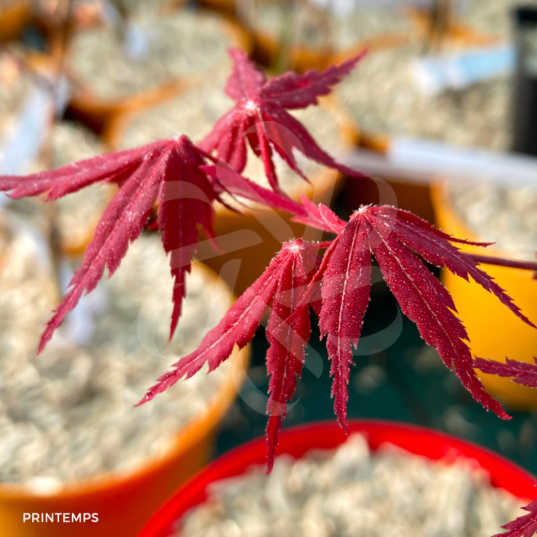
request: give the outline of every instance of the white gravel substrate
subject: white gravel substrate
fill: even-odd
[[[276,535],[280,537],[486,537],[501,531],[500,526],[522,514],[521,507],[525,504],[508,493],[491,487],[486,474],[473,468],[470,461],[461,461],[451,466],[425,459],[389,445],[372,454],[363,436],[355,435],[334,452],[315,452],[297,461],[286,456],[278,457],[271,476],[265,476],[265,468],[254,468],[243,476],[215,483],[210,490],[209,500],[194,509],[178,522],[177,537],[268,537]]]
[[[448,198],[455,211],[475,237],[486,242],[496,242],[494,248],[515,258],[523,260],[534,261],[537,248],[537,187],[520,187],[514,188],[504,187],[483,183],[468,183],[460,184],[454,181],[448,185]]]
[[[498,151],[506,150],[510,142],[510,81],[505,78],[478,84],[461,91],[448,91],[432,97],[424,95],[419,89],[414,70],[414,64],[420,57],[422,49],[416,44],[389,50],[374,52],[365,57],[353,73],[337,86],[336,93],[343,102],[352,118],[364,132],[386,134],[392,136],[408,136],[432,139],[464,147],[478,147]]]
[[[145,36],[139,41],[141,52],[133,52],[138,45],[129,53],[119,34],[112,27],[100,27],[78,33],[71,44],[70,63],[76,74],[92,93],[103,99],[120,99],[155,88],[182,77],[186,79],[196,75],[207,76],[213,69],[230,64],[226,50],[236,44],[227,32],[222,19],[217,16],[188,9],[183,9],[172,15],[162,16],[146,15],[132,19],[130,23],[136,34]]]
[[[69,322],[38,358],[34,353],[45,321],[57,303],[47,263],[36,241],[27,232],[15,233],[5,224],[0,247],[0,437],[0,482],[22,484],[44,493],[53,492],[66,483],[112,471],[132,471],[150,458],[154,459],[168,453],[176,435],[185,425],[205,410],[220,388],[229,371],[229,365],[225,364],[210,375],[199,374],[189,380],[180,382],[150,403],[138,408],[133,408],[156,378],[168,370],[171,364],[197,347],[204,333],[218,322],[229,305],[230,297],[227,291],[196,270],[188,279],[188,296],[177,332],[171,344],[167,344],[173,284],[169,273],[168,262],[157,236],[144,236],[133,244],[114,277],[101,283],[93,295],[77,307],[78,325],[82,322],[85,343],[72,344],[75,320]]]
[[[511,113],[512,81],[507,77],[476,85],[461,91],[450,91],[434,97],[425,97],[417,91],[411,64],[419,55],[419,49],[408,48],[376,53],[365,59],[350,79],[342,84],[340,94],[354,118],[364,130],[399,136],[425,137],[468,148],[479,148],[495,151],[509,151],[512,137]],[[467,181],[463,183],[448,183],[448,198],[457,213],[475,237],[484,241],[496,242],[499,250],[519,259],[534,260],[537,247],[537,187],[511,188]],[[472,28],[496,38],[507,41],[513,38],[512,8],[522,3],[515,0],[468,0],[460,3],[458,13],[460,21]],[[537,6],[537,2],[532,0],[521,4]]]

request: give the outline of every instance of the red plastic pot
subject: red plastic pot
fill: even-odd
[[[382,444],[388,442],[410,452],[433,460],[446,459],[450,461],[460,458],[472,459],[489,473],[492,485],[525,500],[536,497],[537,479],[521,468],[493,452],[471,443],[443,433],[421,427],[378,420],[356,420],[349,423],[349,433],[361,432],[367,437],[371,449],[375,450]],[[258,439],[236,449],[218,459],[181,488],[176,493],[151,519],[138,537],[169,537],[176,521],[191,508],[205,501],[208,486],[213,482],[243,474],[250,466],[265,464],[265,439]],[[283,432],[280,436],[278,453],[300,458],[313,449],[333,449],[343,443],[347,438],[336,422],[322,422],[315,424],[297,427]]]

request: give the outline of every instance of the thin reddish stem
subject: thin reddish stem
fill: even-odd
[[[467,255],[479,263],[484,264],[499,266],[518,269],[527,270],[537,272],[537,262],[529,261],[523,261],[508,259],[500,258],[491,256],[487,256],[472,254],[465,254]]]
[[[196,150],[203,156],[215,164],[217,164],[219,163],[219,159],[215,157],[208,152],[204,150],[198,146],[196,146]]]
[[[327,241],[323,242],[317,243],[312,243],[311,246],[313,248],[321,249],[325,249],[329,247],[332,243],[334,241]]]

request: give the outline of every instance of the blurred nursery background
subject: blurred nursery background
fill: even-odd
[[[270,77],[292,70],[322,69],[368,50],[357,69],[317,106],[295,112],[322,146],[342,161],[368,173],[368,179],[347,178],[312,162],[302,162],[311,185],[278,162],[282,187],[297,201],[304,194],[346,216],[366,203],[387,203],[412,211],[457,237],[496,243],[487,254],[535,261],[537,234],[537,2],[513,0],[0,0],[0,174],[28,174],[182,133],[199,142],[232,103],[223,90],[232,65],[227,49],[243,49]],[[322,237],[279,214],[255,209],[242,216],[220,206],[214,223],[222,250],[203,240],[188,285],[188,296],[176,336],[167,344],[171,280],[158,235],[148,225],[112,279],[101,281],[96,291],[84,299],[40,357],[35,353],[42,329],[66,288],[115,188],[99,184],[55,203],[0,197],[0,534],[13,536],[93,535],[96,528],[22,524],[22,512],[99,512],[104,535],[135,536],[150,516],[178,486],[213,459],[265,433],[268,380],[265,357],[268,345],[262,328],[252,343],[217,371],[182,382],[140,409],[132,407],[171,363],[195,349],[206,331],[218,322],[238,294],[251,284],[290,235],[318,240]],[[385,419],[429,427],[484,446],[535,474],[537,470],[537,392],[496,377],[483,377],[488,390],[503,401],[514,419],[503,422],[476,403],[403,314],[381,277],[374,273],[372,296],[349,384],[349,418]],[[505,357],[530,362],[537,353],[537,334],[479,287],[433,269],[452,294],[476,356],[504,361]],[[327,349],[314,322],[307,364],[283,428],[320,420],[334,420]],[[530,272],[489,266],[487,270],[532,320],[537,320],[537,285]],[[263,166],[255,162],[244,175],[265,184]],[[191,535],[243,535],[208,530],[194,522]],[[310,535],[347,535],[327,531]],[[426,536],[464,534],[431,532]]]

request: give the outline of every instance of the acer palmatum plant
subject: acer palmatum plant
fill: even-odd
[[[356,177],[360,174],[339,164],[321,148],[302,125],[287,111],[317,104],[318,97],[326,94],[358,64],[360,57],[320,72],[290,73],[268,80],[240,51],[230,51],[235,66],[225,89],[236,105],[219,120],[210,134],[196,146],[185,136],[159,141],[139,148],[108,154],[26,177],[0,176],[0,189],[17,198],[47,193],[46,201],[57,199],[97,182],[117,184],[120,188],[104,213],[81,265],[71,280],[70,289],[47,326],[38,347],[41,351],[83,294],[93,291],[106,268],[112,276],[132,242],[140,235],[158,201],[157,222],[165,251],[170,255],[170,267],[174,282],[170,338],[177,327],[186,290],[185,281],[198,242],[198,225],[211,237],[215,203],[227,204],[229,197],[251,200],[292,214],[295,220],[335,235],[329,242],[311,243],[298,239],[286,243],[257,281],[239,298],[216,327],[207,334],[197,350],[184,357],[149,390],[140,404],[147,402],[180,379],[192,377],[206,362],[212,371],[229,357],[235,345],[243,347],[249,343],[267,313],[269,393],[267,439],[267,464],[270,472],[274,461],[278,433],[306,358],[305,351],[310,335],[310,307],[317,315],[322,337],[326,338],[333,380],[332,394],[339,423],[346,429],[347,386],[354,348],[360,339],[364,315],[370,299],[371,271],[373,257],[405,314],[416,323],[423,340],[437,349],[445,364],[458,375],[462,383],[483,406],[505,420],[509,418],[500,404],[487,394],[474,368],[514,377],[520,382],[535,372],[510,361],[502,368],[471,356],[467,333],[448,292],[427,268],[425,262],[447,269],[465,279],[472,279],[495,296],[521,320],[534,327],[505,292],[478,266],[481,261],[514,265],[509,261],[473,257],[460,251],[456,245],[469,242],[449,236],[411,213],[389,206],[361,206],[346,222],[326,207],[303,198],[300,204],[281,191],[273,158],[277,155],[306,180],[292,152],[298,150],[311,159]],[[248,146],[263,162],[271,189],[266,189],[242,176],[248,157]],[[512,523],[510,536],[525,535],[536,517],[530,508],[531,522]],[[536,269],[530,262],[525,268]],[[469,243],[484,247],[489,244]]]
[[[520,517],[502,527],[508,531],[501,534],[498,534],[492,537],[531,537],[537,533],[537,500],[533,500],[528,506],[521,508],[529,513]]]

